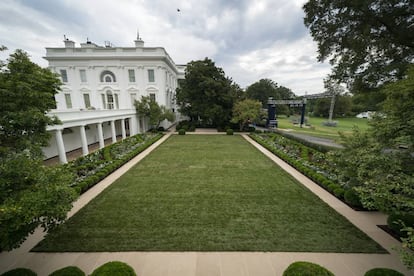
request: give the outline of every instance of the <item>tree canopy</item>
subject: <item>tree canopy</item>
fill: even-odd
[[[152,99],[148,96],[142,96],[140,100],[136,100],[134,104],[136,108],[138,115],[148,117],[150,125],[157,129],[162,121],[165,120],[172,122],[175,120],[175,114],[164,106],[160,106],[156,101]]]
[[[16,50],[10,57],[7,62],[2,64],[0,76],[0,155],[12,151],[16,152],[27,148],[36,149],[40,152],[40,147],[47,145],[50,135],[46,130],[46,126],[57,123],[57,119],[44,115],[47,111],[55,107],[55,102],[54,95],[59,92],[61,83],[58,77],[48,69],[42,68],[31,62],[27,54],[20,50]]]
[[[241,89],[230,78],[226,77],[224,71],[220,68],[215,66],[215,63],[206,57],[204,60],[192,61],[187,64],[184,80],[179,83],[181,87],[177,89],[177,103],[179,104],[181,113],[190,117],[194,121],[202,120],[204,124],[208,124],[218,126],[223,126],[231,120],[231,114],[234,102],[240,97]]]
[[[242,131],[245,126],[250,122],[252,122],[250,123],[256,122],[260,119],[261,111],[261,104],[259,101],[250,99],[246,99],[236,103],[233,108],[233,117],[231,122],[235,123],[239,123],[239,130]]]
[[[259,81],[254,83],[247,87],[246,94],[248,98],[257,100],[261,103],[264,108],[267,108],[267,102],[269,97],[273,97],[275,99],[292,99],[297,96],[288,88],[282,86],[278,86],[278,84],[272,80],[268,79],[260,79]]]
[[[31,62],[27,54],[18,49],[6,62],[1,62],[0,81],[0,201],[0,251],[12,249],[19,246],[25,239],[29,233],[31,233],[40,225],[46,230],[52,228],[64,220],[76,195],[73,189],[69,186],[72,180],[71,175],[64,172],[58,167],[46,167],[42,165],[41,146],[46,145],[50,136],[46,130],[47,125],[53,124],[58,121],[45,115],[49,110],[55,106],[54,96],[59,90],[60,81],[55,74]]]
[[[412,17],[414,13],[414,6],[411,0],[369,0],[365,1],[353,0],[309,0],[304,6],[305,16],[304,20],[305,24],[310,30],[312,36],[318,45],[319,61],[329,60],[333,67],[332,78],[342,81],[350,85],[353,92],[361,92],[377,88],[387,82],[403,78],[408,65],[414,61],[414,26]]]

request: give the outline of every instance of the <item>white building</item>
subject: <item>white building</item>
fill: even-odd
[[[89,41],[80,44],[80,47],[76,47],[74,42],[68,39],[63,40],[65,47],[57,48],[46,48],[46,59],[49,63],[49,68],[60,75],[63,83],[62,91],[55,96],[56,102],[56,109],[52,110],[49,115],[55,115],[61,120],[62,124],[48,127],[48,131],[55,132],[49,146],[43,149],[46,158],[58,156],[61,163],[67,163],[66,152],[81,148],[84,155],[88,154],[88,145],[98,143],[100,148],[104,147],[104,139],[110,139],[115,143],[118,136],[123,138],[148,130],[148,120],[137,116],[133,101],[147,95],[153,98],[160,104],[176,112],[175,100],[175,92],[178,84],[177,80],[184,77],[185,66],[177,66],[163,47],[144,47],[144,42],[138,36],[134,47],[114,47],[109,44],[105,46],[99,46]],[[169,126],[168,122],[163,122],[164,128]]]

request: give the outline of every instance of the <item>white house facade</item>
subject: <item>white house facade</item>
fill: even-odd
[[[159,105],[163,105],[175,112],[178,117],[175,101],[175,92],[178,85],[178,79],[183,79],[185,66],[177,66],[163,47],[144,47],[144,41],[138,37],[135,41],[135,47],[112,47],[111,45],[99,46],[91,42],[81,43],[79,48],[75,46],[75,42],[65,38],[64,43],[66,47],[56,48],[46,48],[46,54],[45,58],[49,63],[49,68],[60,75],[63,85],[61,91],[55,95],[56,103],[56,109],[49,112],[49,116],[57,116],[63,124],[48,127],[48,131],[53,132],[53,136],[48,147],[42,148],[46,159],[57,156],[62,164],[67,162],[66,153],[81,148],[84,155],[88,154],[88,145],[99,143],[100,148],[104,147],[104,140],[109,139],[113,142],[133,135],[147,131],[149,126],[146,118],[139,118],[134,107],[134,101],[142,96],[148,96],[156,100]],[[162,126],[168,127],[171,123],[163,122]]]

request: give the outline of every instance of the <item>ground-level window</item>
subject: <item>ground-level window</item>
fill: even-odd
[[[133,82],[137,81],[135,79],[135,71],[133,69],[129,69],[128,72],[129,78],[129,82]]]
[[[84,101],[85,107],[85,108],[89,108],[91,107],[90,98],[89,94],[83,94]]]
[[[149,69],[148,72],[148,81],[151,82],[155,82],[155,78],[154,71],[153,69]]]
[[[64,94],[65,98],[65,102],[66,106],[67,109],[71,109],[72,107],[72,105],[71,94],[67,93]]]
[[[67,71],[65,69],[61,69],[60,72],[61,78],[63,83],[64,81],[64,83],[68,82],[68,80]]]
[[[156,101],[156,94],[154,93],[150,93],[149,96],[151,101]]]

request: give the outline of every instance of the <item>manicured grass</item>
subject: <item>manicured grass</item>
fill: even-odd
[[[312,127],[299,128],[301,126],[292,124],[292,120],[297,117],[292,116],[288,118],[284,116],[280,116],[278,119],[278,127],[281,129],[290,129],[296,132],[315,136],[325,138],[330,138],[339,141],[340,137],[339,132],[341,132],[345,135],[350,135],[354,127],[358,127],[362,131],[366,131],[369,127],[367,119],[353,118],[337,118],[333,119],[338,123],[336,127],[332,127],[324,126],[323,123],[327,121],[327,118],[309,117],[308,122]]]
[[[291,177],[239,136],[215,135],[178,135],[172,137],[108,188],[67,222],[50,234],[33,251],[277,251],[385,253],[381,247]]]

